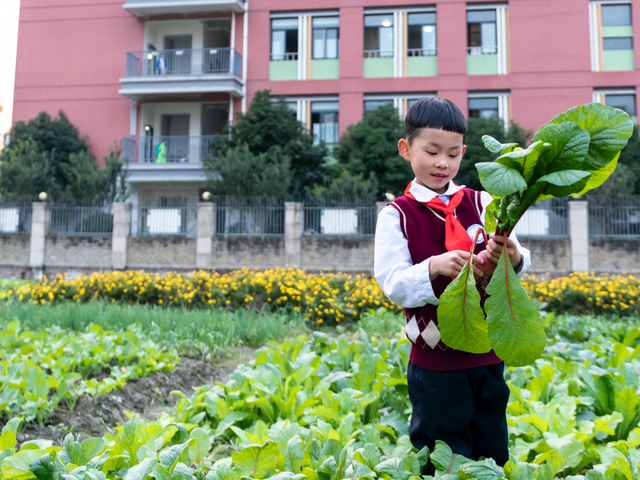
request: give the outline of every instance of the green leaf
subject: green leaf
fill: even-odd
[[[486,232],[495,232],[497,225],[497,215],[499,208],[500,198],[496,198],[485,208],[485,220],[484,225]]]
[[[389,475],[391,479],[398,480],[407,480],[413,473],[407,469],[402,458],[393,457],[395,458],[390,458],[378,464],[374,469],[378,473],[383,473]]]
[[[45,455],[49,454],[47,451],[39,449],[34,450],[28,449],[30,450],[21,450],[17,453],[6,458],[2,464],[2,473],[5,479],[22,480],[28,480],[34,478],[36,478],[30,468],[30,464]]]
[[[430,458],[432,463],[439,472],[446,474],[456,474],[461,466],[472,461],[464,456],[453,453],[450,447],[441,441],[437,440],[435,446],[434,450],[431,454]]]
[[[190,443],[194,443],[191,440],[183,444],[175,445],[161,452],[158,457],[160,465],[164,468],[171,474],[172,474],[184,451],[188,448]]]
[[[532,477],[534,472],[539,466],[535,464],[524,463],[526,462],[520,462],[513,468],[509,476],[508,475],[509,480],[528,480]]]
[[[533,301],[528,297],[528,293],[521,284],[512,266],[504,248],[496,269],[486,290],[490,296],[485,303],[490,343],[496,354],[510,366],[521,366],[529,364],[541,356],[546,342],[544,323]]]
[[[240,480],[240,475],[230,468],[226,466],[223,466],[210,473],[206,475],[206,480]]]
[[[233,452],[232,457],[236,470],[241,475],[249,475],[256,479],[264,478],[274,472],[280,456],[279,450],[276,444],[271,440],[262,445],[250,445],[244,448],[239,452]]]
[[[125,475],[124,474],[123,480],[144,480],[148,474],[153,468],[156,464],[155,458],[147,458],[137,465],[129,469]]]
[[[526,149],[516,149],[497,158],[496,162],[510,166],[517,165],[517,168],[527,183],[530,184],[535,170],[538,165],[538,159],[543,153],[551,147],[551,145],[540,140],[533,143]]]
[[[8,430],[0,435],[0,451],[7,449],[14,449],[17,443],[16,439],[16,435],[12,430]]]
[[[88,459],[87,455],[79,442],[75,442],[73,434],[69,434],[64,438],[63,445],[63,449],[60,453],[63,461],[68,464],[70,463],[79,466],[83,466],[87,463]]]
[[[470,266],[470,260],[465,265],[458,276],[449,284],[441,296],[437,310],[442,341],[448,346],[455,349],[473,353],[488,353],[491,349],[488,336],[488,329],[481,303],[480,295],[477,289],[475,279]]]
[[[575,107],[562,114],[556,116],[550,123],[555,124],[566,122],[572,122],[576,124],[590,135],[590,142],[584,165],[585,169],[592,170],[600,169],[609,163],[622,150],[633,133],[633,122],[627,113],[596,102],[586,105]]]
[[[617,166],[618,161],[620,154],[618,153],[613,160],[600,169],[591,171],[591,175],[588,179],[586,184],[582,190],[575,195],[582,195],[587,192],[600,186],[608,179],[615,170]]]
[[[96,437],[92,437],[84,440],[81,445],[88,459],[91,459],[96,456],[100,454],[107,444],[103,438]]]
[[[499,153],[501,152],[506,153],[519,145],[516,143],[503,144],[494,138],[488,135],[483,135],[482,139],[485,146],[490,152],[495,153]]]
[[[589,134],[575,123],[571,122],[564,122],[564,123],[544,125],[534,136],[532,141],[542,141],[551,145],[540,157],[535,172],[543,175],[557,171],[568,170],[579,170],[583,169],[583,165],[588,151],[590,138]]]
[[[198,427],[191,431],[189,438],[194,440],[189,444],[189,453],[190,459],[199,464],[207,455],[211,449],[211,441],[209,436],[204,429]]]
[[[495,460],[491,459],[486,459],[481,461],[467,463],[461,466],[458,472],[459,477],[464,480],[497,480],[500,478],[504,477],[504,470],[496,464]]]
[[[296,473],[300,473],[300,467],[304,454],[304,450],[302,441],[299,436],[296,435],[288,441],[285,452],[284,456],[285,464],[285,469],[292,472]]]
[[[5,433],[9,431],[14,432],[12,433],[17,434],[19,425],[22,421],[22,417],[15,417],[11,419],[3,426],[3,427],[0,433]]]
[[[545,190],[545,194],[551,195],[555,197],[567,196],[576,194],[583,190],[587,183],[590,172],[579,170],[565,170],[551,173],[538,178],[537,183],[547,183],[549,184]]]
[[[478,171],[480,181],[485,190],[491,194],[497,196],[504,196],[509,195],[527,187],[527,183],[520,173],[515,169],[500,163],[492,162],[482,162],[475,165]]]
[[[57,457],[54,453],[48,453],[29,463],[29,468],[39,480],[57,480],[59,476],[68,473],[64,465]]]

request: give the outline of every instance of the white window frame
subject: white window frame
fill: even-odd
[[[614,5],[631,4],[632,0],[591,0],[589,4],[590,45],[591,53],[591,63],[592,71],[597,72],[603,71],[601,69],[600,47],[602,40],[600,33],[601,20],[598,14],[598,6],[603,5]]]
[[[636,98],[636,114],[635,118],[637,118],[638,102],[636,90],[635,88],[600,88],[594,89],[593,96],[593,102],[602,103],[600,104],[606,105],[606,96],[611,95],[634,95]]]
[[[506,131],[509,128],[511,119],[510,102],[511,93],[507,91],[488,91],[484,92],[476,92],[468,93],[467,100],[474,98],[485,98],[494,97],[498,99],[498,117],[503,121]],[[467,101],[467,116],[469,110]]]
[[[394,94],[379,94],[365,95],[363,99],[363,114],[364,112],[364,101],[373,100],[392,100],[394,106],[397,110],[400,118],[404,119],[408,110],[408,101],[410,100],[424,98],[432,98],[437,96],[436,92],[415,93],[400,94],[392,95]]]
[[[508,3],[490,3],[486,4],[478,3],[480,4],[468,5],[467,4],[466,11],[489,10],[496,9],[496,23],[497,43],[498,65],[498,75],[505,75],[509,73],[508,55],[509,49],[509,45],[507,45],[507,19]],[[469,49],[475,47],[467,47],[469,53]]]

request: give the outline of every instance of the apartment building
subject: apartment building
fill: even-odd
[[[634,47],[634,26],[640,24],[640,8],[630,0],[512,0],[507,2],[442,0],[239,0],[73,0],[21,0],[14,110],[14,121],[31,118],[41,111],[64,111],[87,139],[98,159],[118,140],[131,162],[129,179],[139,198],[156,196],[160,202],[193,202],[206,184],[201,164],[236,110],[244,112],[256,91],[269,88],[275,98],[283,95],[299,119],[318,140],[334,146],[348,125],[358,122],[365,112],[392,103],[402,116],[418,98],[435,95],[451,99],[470,117],[497,117],[535,129],[566,108],[596,100],[623,109],[636,117],[639,53]]]

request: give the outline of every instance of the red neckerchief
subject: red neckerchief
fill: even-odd
[[[445,245],[448,251],[460,250],[469,252],[473,243],[466,230],[455,216],[454,211],[461,202],[464,196],[464,192],[461,190],[452,195],[447,206],[441,199],[436,197],[428,202],[419,202],[426,206],[436,210],[441,211],[445,214]],[[417,201],[410,191],[411,182],[405,190],[405,196]]]

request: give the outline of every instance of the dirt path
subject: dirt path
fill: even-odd
[[[124,424],[128,419],[124,411],[137,413],[147,420],[152,420],[163,410],[175,405],[179,398],[175,395],[170,395],[170,391],[179,390],[190,396],[195,387],[220,382],[226,382],[239,363],[246,363],[255,357],[253,349],[242,347],[233,352],[233,356],[217,362],[215,366],[205,361],[182,357],[175,369],[170,372],[155,373],[148,377],[132,379],[122,388],[100,397],[83,396],[78,400],[72,412],[61,406],[55,410],[45,425],[31,424],[26,426],[18,438],[19,443],[37,438],[53,440],[55,444],[61,445],[65,436],[71,431],[79,442],[88,437],[100,436],[112,430],[118,424]]]

